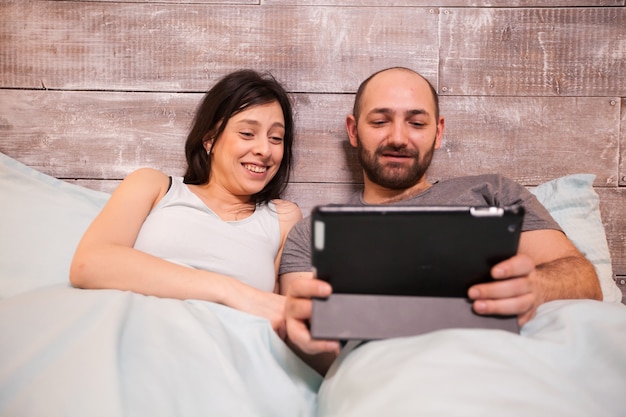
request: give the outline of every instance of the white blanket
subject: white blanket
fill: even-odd
[[[64,286],[34,291],[0,301],[0,416],[29,416],[38,417],[69,416],[91,417],[139,416],[148,417],[169,416],[247,416],[290,417],[315,415],[315,396],[322,378],[298,359],[277,336],[267,321],[220,305],[206,302],[163,299],[114,290],[79,290]]]
[[[319,414],[323,416],[359,417],[402,416],[518,416],[575,417],[626,416],[626,305],[588,301],[556,301],[542,305],[536,318],[523,327],[520,335],[494,330],[446,330],[415,337],[393,339],[368,343],[360,346],[336,362],[321,387],[318,398]]]
[[[350,352],[345,351],[324,380],[298,359],[275,334],[267,321],[214,303],[154,298],[115,290],[77,290],[65,285],[32,291],[0,301],[0,416],[151,416],[268,416],[275,417],[320,416],[501,416],[598,417],[626,416],[626,305],[589,301],[557,301],[542,306],[536,318],[523,327],[521,335],[495,330],[444,330],[420,336],[367,343]]]

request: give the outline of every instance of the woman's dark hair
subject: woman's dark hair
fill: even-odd
[[[252,70],[239,70],[223,77],[207,92],[196,113],[192,127],[186,141],[185,150],[187,169],[183,179],[185,183],[198,185],[205,184],[209,181],[211,170],[211,162],[204,146],[205,142],[210,139],[217,141],[224,130],[230,118],[243,111],[254,106],[277,102],[281,107],[285,123],[283,159],[275,176],[262,190],[252,196],[251,201],[257,204],[266,203],[270,200],[279,198],[287,185],[291,171],[294,128],[292,106],[289,96],[281,84],[269,74],[262,74]]]

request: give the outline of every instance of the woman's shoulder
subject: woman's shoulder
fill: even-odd
[[[170,177],[164,173],[156,169],[150,168],[139,168],[132,172],[124,179],[123,183],[131,184],[137,186],[156,186],[161,187],[164,185],[169,185]]]
[[[139,195],[149,195],[156,199],[160,199],[168,190],[170,183],[170,177],[161,171],[151,168],[139,168],[129,174],[122,182],[116,191],[120,190],[124,190],[131,193],[135,193]]]
[[[296,203],[287,200],[279,199],[275,199],[271,201],[274,205],[280,221],[293,225],[302,218],[302,213],[299,207]]]
[[[126,178],[134,181],[161,181],[165,180],[169,181],[169,176],[162,172],[156,169],[147,167],[143,167],[135,170],[130,173]]]

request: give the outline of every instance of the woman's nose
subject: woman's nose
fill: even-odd
[[[255,145],[253,151],[254,153],[259,155],[266,156],[270,154],[271,150],[269,140],[270,140],[269,136],[264,138],[260,137],[255,141]]]

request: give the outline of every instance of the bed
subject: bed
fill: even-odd
[[[576,174],[557,178],[532,189],[582,252],[595,264],[605,300],[553,301],[542,306],[535,318],[521,329],[521,336],[497,330],[448,329],[420,336],[371,342],[343,352],[324,379],[293,355],[264,320],[220,305],[196,300],[163,299],[114,290],[79,290],[70,287],[67,277],[73,250],[86,227],[107,200],[109,194],[60,181],[0,153],[0,221],[2,236],[0,251],[0,416],[359,416],[406,415],[451,416],[626,416],[626,308],[613,278],[610,257],[591,174]]]

